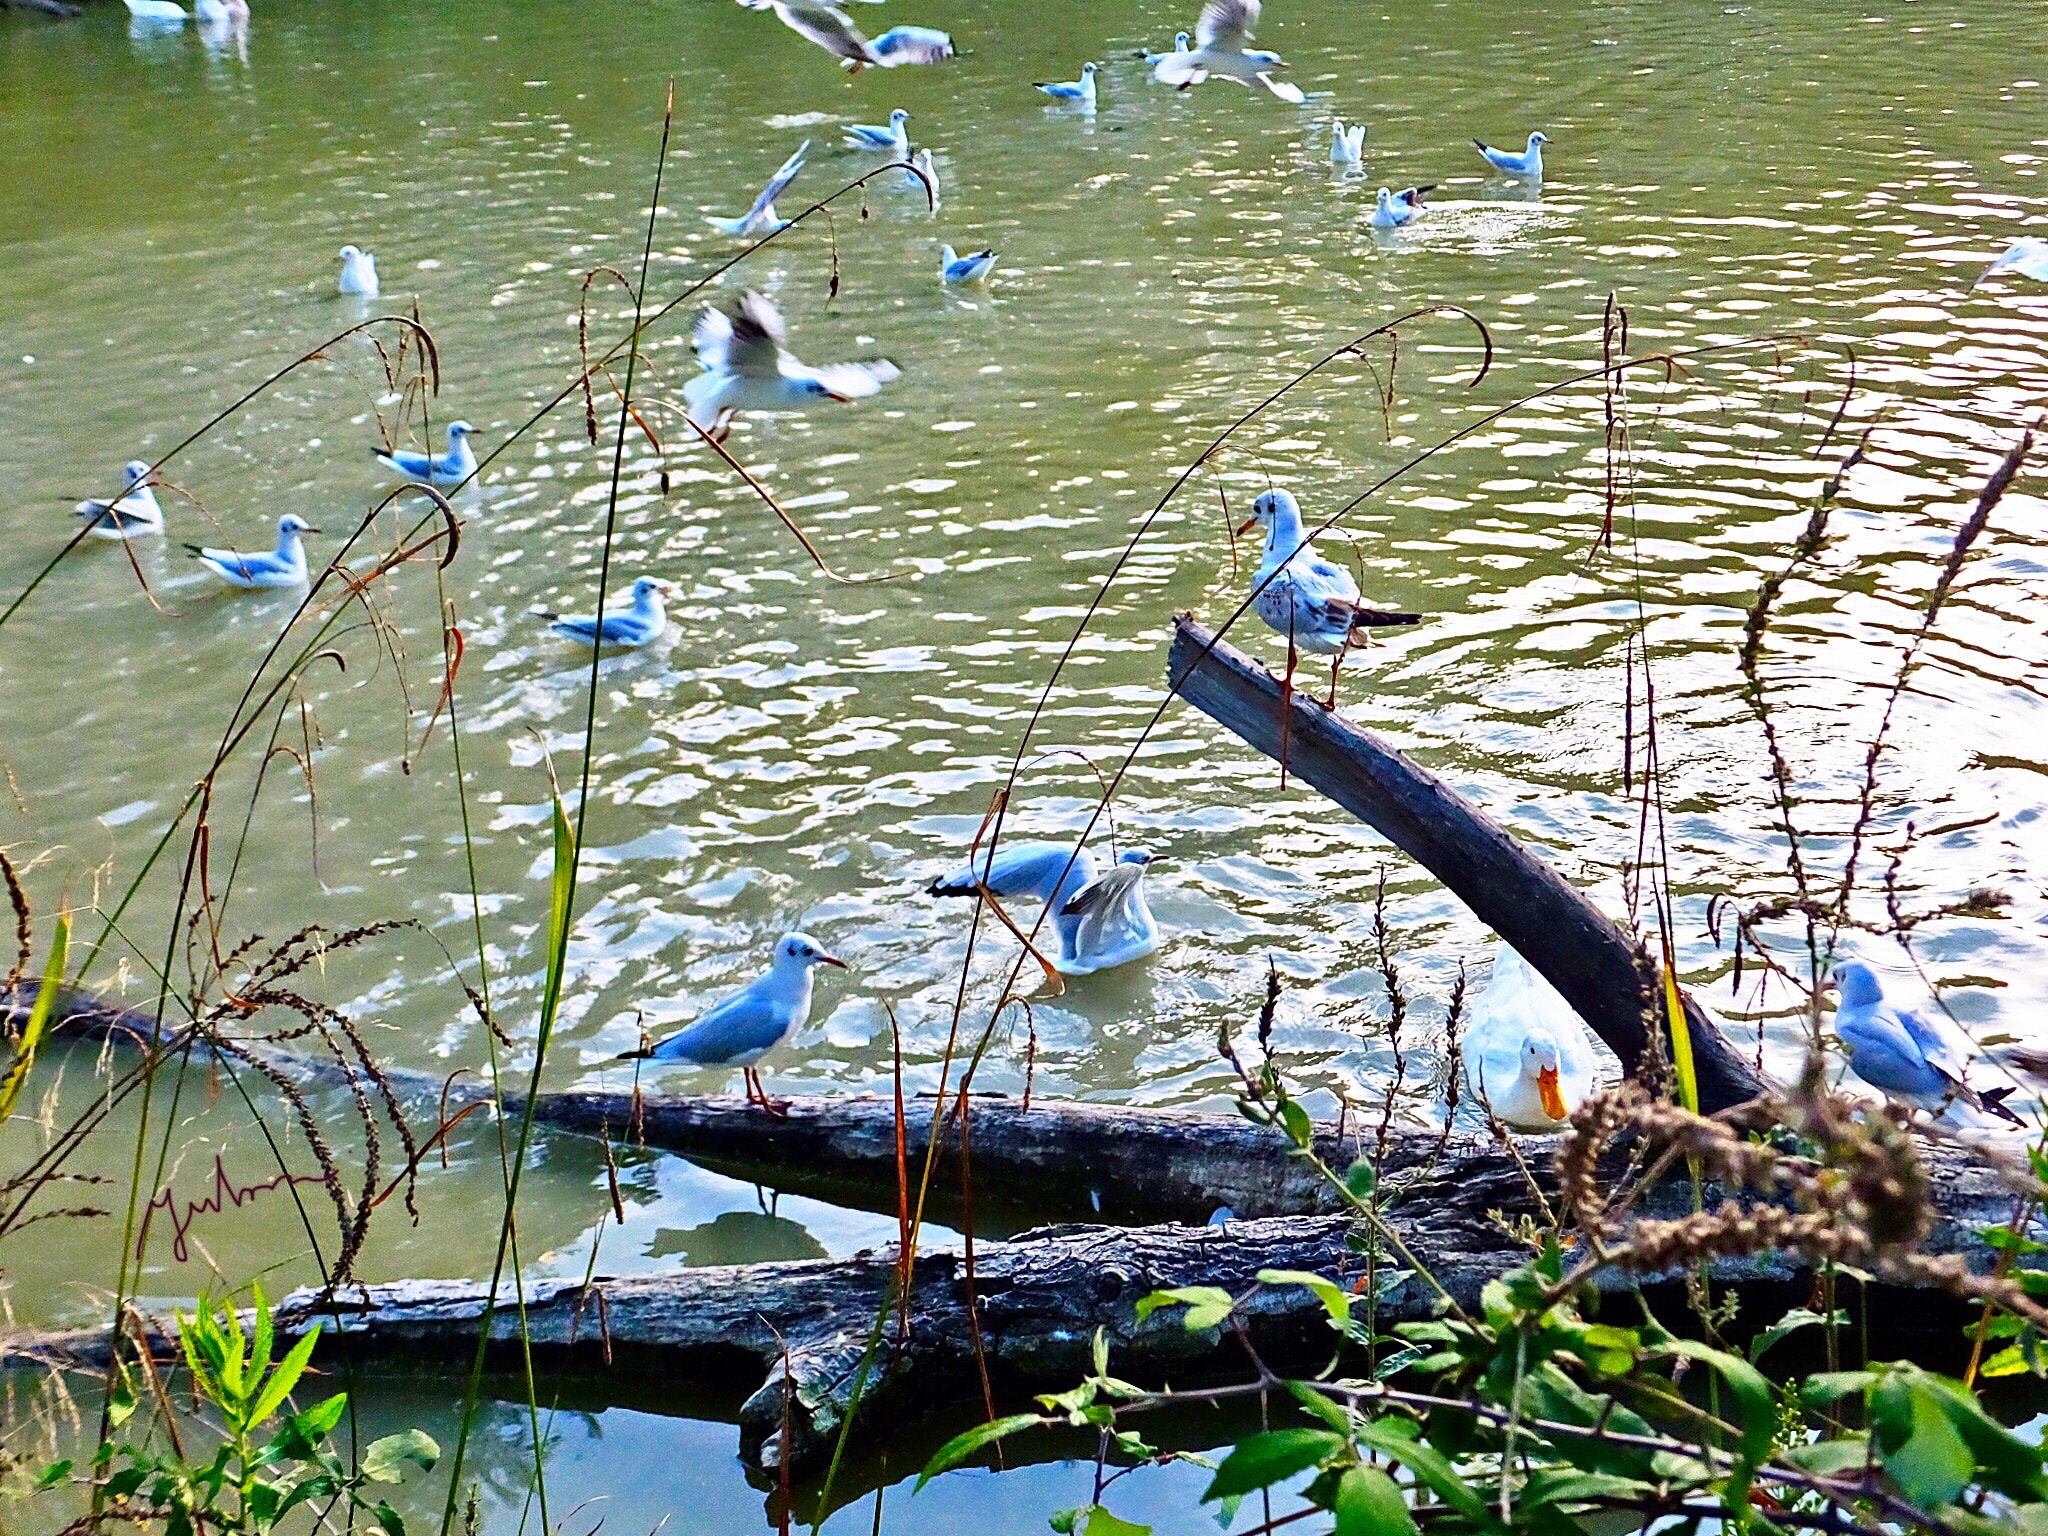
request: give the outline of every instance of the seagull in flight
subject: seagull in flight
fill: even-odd
[[[1417,624],[1421,615],[1372,609],[1363,605],[1358,585],[1349,570],[1316,554],[1309,541],[1295,497],[1287,490],[1276,488],[1261,494],[1254,502],[1252,516],[1237,530],[1241,536],[1262,525],[1265,530],[1265,550],[1253,582],[1253,608],[1263,622],[1289,641],[1289,663],[1284,688],[1291,693],[1297,648],[1334,657],[1326,709],[1335,709],[1338,670],[1358,631],[1375,627]]]
[[[286,514],[278,519],[275,551],[250,553],[187,545],[187,550],[215,575],[232,586],[248,590],[297,586],[309,582],[308,565],[301,534],[320,532],[295,514]]]
[[[744,9],[773,11],[783,24],[838,59],[853,73],[870,66],[891,68],[906,64],[934,63],[953,56],[955,51],[949,35],[929,28],[896,26],[870,42],[853,24],[844,9],[834,0],[737,0]]]
[[[845,401],[872,396],[901,373],[894,363],[884,359],[817,366],[805,365],[787,350],[785,321],[771,300],[756,291],[747,291],[729,311],[710,306],[701,315],[691,340],[704,370],[684,386],[690,423],[721,441],[735,411],[798,410],[821,401]]]
[[[1213,76],[1247,86],[1260,85],[1280,99],[1299,106],[1306,98],[1294,84],[1276,79],[1274,73],[1286,66],[1277,53],[1247,48],[1260,16],[1261,0],[1208,0],[1198,18],[1193,48],[1180,48],[1154,65],[1154,79],[1185,90]]]
[[[2021,237],[1991,263],[1972,285],[1972,289],[1992,277],[2008,271],[2039,281],[2048,282],[2048,239],[2033,237]]]
[[[846,969],[844,961],[826,951],[814,937],[795,931],[780,938],[768,971],[712,1006],[692,1024],[649,1047],[621,1054],[620,1060],[637,1059],[702,1066],[737,1066],[743,1069],[747,1100],[778,1116],[788,1107],[769,1099],[754,1069],[763,1057],[792,1038],[808,1020],[813,1003],[813,973],[820,964]]]
[[[942,244],[940,276],[945,284],[967,284],[985,280],[997,265],[997,253],[991,248],[961,256],[951,244]]]
[[[546,612],[552,632],[591,646],[633,648],[648,644],[664,635],[668,626],[663,599],[677,595],[675,584],[659,578],[642,576],[633,583],[630,605],[622,611],[590,616],[565,616]]]
[[[1391,192],[1385,188],[1378,189],[1375,208],[1368,218],[1368,224],[1377,229],[1394,229],[1412,223],[1422,215],[1427,195],[1434,188],[1433,183]]]
[[[1509,176],[1541,181],[1543,174],[1542,146],[1550,141],[1541,130],[1529,133],[1525,150],[1520,152],[1493,147],[1477,139],[1472,141],[1480,154],[1497,170]]]
[[[79,516],[89,519],[89,531],[95,537],[111,540],[124,540],[143,534],[164,532],[164,519],[160,506],[148,482],[151,466],[143,461],[131,461],[124,467],[123,491],[114,502],[91,498],[77,503],[75,510]]]
[[[789,227],[789,221],[778,216],[774,206],[775,200],[790,184],[801,171],[811,141],[807,140],[785,160],[744,214],[734,218],[707,216],[707,223],[730,236],[751,239],[767,236]]]

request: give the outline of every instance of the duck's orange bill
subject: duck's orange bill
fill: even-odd
[[[1560,1089],[1559,1073],[1554,1067],[1540,1068],[1538,1086],[1542,1106],[1547,1116],[1554,1120],[1561,1121],[1567,1118],[1568,1110]]]

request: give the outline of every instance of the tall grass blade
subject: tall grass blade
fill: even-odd
[[[68,911],[57,916],[51,951],[30,1016],[16,1049],[15,1059],[0,1084],[0,1122],[4,1122],[11,1113],[25,1085],[40,1041],[46,1031],[65,972],[71,921]]]
[[[1688,1024],[1681,1002],[1674,968],[1667,959],[1662,966],[1663,994],[1673,1048],[1673,1061],[1681,1104],[1689,1113],[1700,1114],[1697,1080]]]

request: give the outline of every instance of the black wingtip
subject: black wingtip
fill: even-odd
[[[653,1053],[651,1049],[644,1049],[621,1053],[613,1059],[620,1061],[653,1059]]]
[[[192,556],[196,558],[204,558],[204,549],[200,546],[187,543],[181,546]]]
[[[1418,624],[1423,616],[1419,614],[1366,609],[1359,609],[1352,624],[1354,628],[1403,626]]]
[[[1483,153],[1487,152],[1489,147],[1485,142],[1474,138],[1471,142]]]
[[[2005,1105],[2004,1101],[2014,1090],[2013,1086],[2007,1085],[1998,1088],[1978,1091],[1978,1098],[1985,1109],[2016,1126],[2025,1126],[2026,1122],[2016,1113]]]

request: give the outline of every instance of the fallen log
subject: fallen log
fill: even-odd
[[[1284,739],[1287,771],[1331,798],[1428,870],[1551,982],[1635,1077],[1650,1043],[1645,1019],[1662,1020],[1660,974],[1643,948],[1544,861],[1517,842],[1501,825],[1411,758],[1297,690],[1282,733],[1282,680],[1185,613],[1178,616],[1167,665],[1169,689],[1268,756],[1280,759]],[[1766,1086],[1698,1004],[1687,995],[1684,1001],[1702,1108],[1711,1113],[1754,1099]]]
[[[1244,1314],[1254,1346],[1277,1370],[1314,1371],[1327,1363],[1332,1342],[1320,1302],[1298,1287],[1255,1287],[1260,1269],[1304,1270],[1351,1282],[1365,1269],[1346,1217],[1300,1216],[1206,1226],[1057,1226],[978,1246],[971,1287],[962,1253],[923,1253],[900,1327],[893,1250],[844,1259],[697,1269],[667,1275],[528,1282],[526,1329],[537,1367],[556,1380],[585,1380],[596,1394],[645,1400],[651,1387],[685,1381],[704,1391],[735,1381],[757,1385],[739,1412],[742,1456],[756,1469],[776,1468],[786,1455],[794,1475],[819,1471],[850,1414],[853,1440],[896,1434],[918,1415],[977,1411],[981,1396],[976,1326],[992,1390],[1002,1403],[1071,1386],[1087,1371],[1094,1332],[1105,1329],[1116,1374],[1144,1384],[1242,1377],[1244,1360],[1163,1312],[1138,1323],[1136,1303],[1156,1289],[1200,1284],[1254,1296]],[[1482,1286],[1528,1256],[1502,1229],[1536,1208],[1520,1173],[1481,1140],[1455,1137],[1437,1162],[1419,1156],[1381,1187],[1392,1219],[1415,1257],[1464,1307],[1476,1306]],[[304,1292],[280,1306],[279,1332],[293,1336],[320,1321],[325,1359],[347,1350],[351,1370],[407,1369],[469,1360],[485,1310],[487,1286],[473,1281],[402,1281],[345,1290],[316,1317]],[[1932,1148],[1925,1159],[1941,1211],[1923,1254],[1962,1253],[1980,1270],[1993,1261],[1974,1229],[2009,1214],[2013,1194],[1994,1169],[1952,1148]],[[1719,1263],[1715,1272],[1742,1297],[1745,1327],[1760,1327],[1810,1294],[1814,1276],[1796,1260],[1777,1256]],[[1952,1328],[1964,1310],[1938,1291],[1909,1291],[1875,1282],[1864,1295],[1880,1343]],[[50,1365],[104,1368],[109,1339],[104,1331],[15,1336],[0,1345],[0,1367]],[[1381,1323],[1433,1315],[1435,1293],[1403,1270],[1379,1291]],[[518,1368],[521,1332],[506,1289],[493,1321],[487,1358],[492,1367]],[[1670,1218],[1691,1211],[1691,1187],[1678,1179],[1645,1196],[1644,1213]],[[158,1313],[142,1319],[152,1349],[175,1360],[174,1321]],[[865,1392],[856,1399],[854,1380],[879,1319],[882,1333]]]

